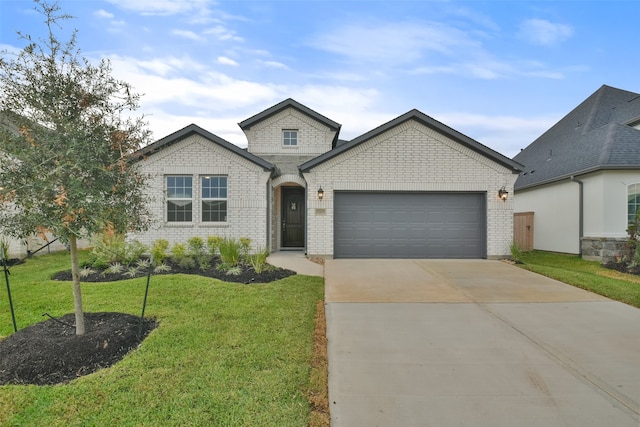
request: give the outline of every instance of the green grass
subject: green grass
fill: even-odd
[[[116,365],[63,385],[49,386],[0,386],[0,425],[93,426],[117,425],[122,426],[190,425],[233,426],[307,426],[310,410],[306,397],[309,385],[316,301],[323,299],[323,283],[320,277],[294,276],[268,284],[247,285],[227,283],[199,276],[167,275],[152,277],[145,316],[155,318],[161,323],[138,348]],[[41,321],[44,312],[59,316],[73,311],[71,282],[56,282],[48,279],[54,272],[68,268],[69,258],[67,254],[54,254],[36,258],[11,269],[11,288],[19,328]],[[119,282],[83,284],[84,307],[87,312],[114,311],[140,315],[146,277]],[[0,336],[7,336],[13,331],[3,282],[0,300]]]
[[[533,251],[522,254],[523,264],[518,265],[523,268],[607,297],[640,308],[640,276],[622,273],[602,267],[598,261],[586,261],[575,255],[562,254],[539,251]]]

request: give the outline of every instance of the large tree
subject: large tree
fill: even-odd
[[[19,52],[3,51],[0,57],[0,112],[3,124],[0,135],[0,222],[5,233],[21,238],[46,230],[69,245],[71,256],[76,334],[83,335],[85,331],[78,261],[77,239],[107,230],[118,233],[144,229],[148,220],[145,191],[146,180],[129,161],[128,155],[147,142],[149,135],[143,117],[133,117],[140,97],[134,93],[130,85],[113,77],[109,62],[105,59],[94,64],[82,56],[76,42],[77,31],[73,31],[66,42],[61,42],[55,32],[63,30],[61,24],[72,17],[61,12],[57,3],[49,3],[45,0],[35,0],[35,9],[43,15],[47,35],[38,38],[19,32],[17,37],[27,45]]]

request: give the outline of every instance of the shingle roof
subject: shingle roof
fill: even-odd
[[[604,85],[517,155],[513,159],[526,166],[514,185],[516,190],[535,186],[598,170],[609,169],[640,169],[640,129],[633,128],[629,124],[636,124],[640,119],[640,94]]]
[[[510,169],[515,173],[522,171],[522,165],[515,161],[487,147],[475,140],[449,127],[416,109],[414,109],[350,141],[346,141],[340,144],[333,149],[303,164],[298,168],[302,171],[305,172],[322,163],[399,125],[410,120],[415,120],[430,128],[442,134],[500,164]]]
[[[192,135],[197,134],[210,141],[262,167],[266,170],[274,170],[274,165],[259,157],[221,138],[216,135],[205,130],[194,124],[191,124],[182,129],[171,134],[139,150],[132,154],[132,158],[136,159],[140,159],[155,153]]]

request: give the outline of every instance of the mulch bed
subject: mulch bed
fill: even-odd
[[[85,313],[85,336],[76,336],[74,324],[75,318],[73,314],[68,314],[58,319],[50,319],[24,328],[0,341],[0,385],[9,384],[21,384],[50,385],[64,383],[112,365],[119,361],[129,352],[139,346],[142,341],[157,325],[156,320],[144,319],[142,331],[139,335],[140,317],[122,313]],[[256,273],[251,267],[242,266],[240,274],[234,275],[218,270],[215,261],[209,269],[191,268],[183,268],[175,264],[171,264],[171,271],[153,274],[174,274],[179,273],[199,275],[218,279],[223,281],[249,284],[266,283],[282,279],[296,274],[294,271],[270,266],[260,273]],[[82,282],[108,282],[133,278],[126,274],[105,274],[98,272],[81,278]],[[53,280],[72,280],[70,270],[55,274]],[[135,277],[147,276],[147,271],[141,270]]]
[[[285,278],[295,274],[297,272],[268,265],[261,273],[256,273],[252,267],[246,265],[242,266],[240,274],[230,274],[224,271],[217,269],[218,260],[214,260],[208,269],[200,269],[199,267],[187,268],[182,267],[177,264],[170,261],[165,262],[171,267],[170,271],[164,272],[152,272],[152,275],[169,274],[190,274],[203,276],[218,279],[227,282],[250,284],[257,283],[267,283]],[[126,272],[115,274],[98,271],[80,279],[83,282],[109,282],[145,276],[148,274],[148,270],[141,269],[136,276],[126,274]],[[51,279],[57,280],[72,281],[71,270],[56,273]]]
[[[75,335],[75,327],[69,326],[75,322],[74,314],[68,314],[58,319],[50,319],[30,326],[18,331],[0,342],[0,384],[23,384],[46,385],[64,383],[110,366],[119,361],[129,352],[138,347],[142,340],[158,325],[154,319],[144,319],[140,332],[140,317],[122,313],[85,313],[85,334],[81,336]]]

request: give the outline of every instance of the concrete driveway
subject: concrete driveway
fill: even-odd
[[[640,423],[640,310],[526,271],[499,261],[475,260],[377,260],[327,260],[325,264],[329,366],[329,392],[332,426],[521,426],[621,426],[638,427]]]

